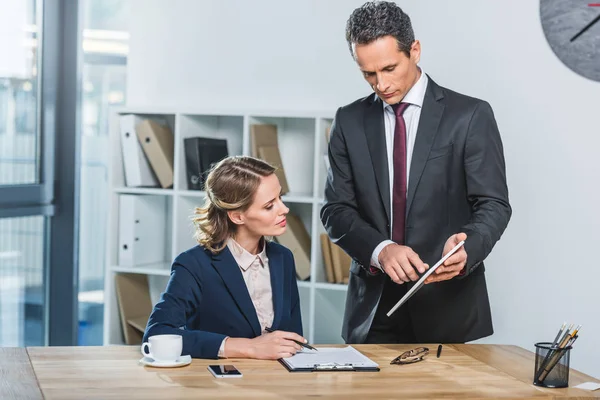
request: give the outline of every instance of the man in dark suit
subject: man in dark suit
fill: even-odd
[[[338,109],[331,131],[329,150],[330,169],[325,190],[325,204],[321,211],[321,219],[330,237],[353,258],[351,269],[342,334],[347,343],[399,343],[466,342],[490,335],[493,331],[483,263],[509,222],[512,210],[509,204],[502,143],[491,107],[486,102],[451,91],[436,84],[418,65],[421,49],[419,41],[415,40],[410,19],[396,4],[389,2],[369,2],[354,11],[347,22],[346,35],[351,53],[374,93]],[[466,244],[428,278],[425,285],[388,318],[387,313],[431,264],[436,262],[463,239]]]

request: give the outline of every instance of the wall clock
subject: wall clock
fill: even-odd
[[[600,3],[592,3],[588,0],[540,0],[540,14],[543,31],[547,40],[556,56],[568,67],[575,72],[587,78],[600,82]]]

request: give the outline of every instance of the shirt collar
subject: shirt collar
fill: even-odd
[[[230,237],[227,241],[227,246],[232,254],[238,265],[245,271],[255,262],[258,257],[259,260],[262,267],[267,266],[268,259],[266,253],[266,243],[265,239],[262,239],[262,250],[258,255],[254,255],[250,253],[232,238]]]
[[[421,76],[415,84],[404,97],[401,101],[415,105],[422,108],[428,82],[428,78],[421,68],[419,68],[421,72]],[[382,100],[383,107],[384,111],[387,108],[391,109],[391,105]]]

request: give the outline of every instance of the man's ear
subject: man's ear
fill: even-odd
[[[234,224],[239,225],[243,225],[244,223],[244,218],[242,212],[238,211],[228,211],[227,213],[229,218]]]
[[[410,55],[411,53],[411,61],[412,59],[415,64],[418,64],[420,60],[421,50],[420,40],[415,40],[411,46]]]

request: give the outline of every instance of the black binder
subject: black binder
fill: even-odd
[[[204,186],[204,182],[207,174],[211,167],[215,164],[228,156],[227,143],[227,139],[220,139],[200,137],[184,138],[184,145],[186,165],[187,183],[188,190],[202,190]]]

